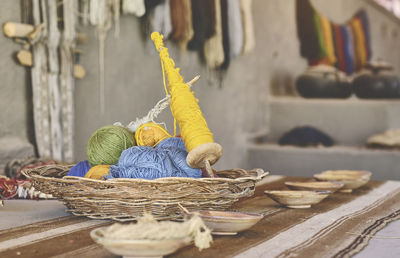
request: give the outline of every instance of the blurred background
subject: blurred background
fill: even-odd
[[[20,0],[2,0],[0,4],[0,20],[4,30],[6,23],[15,23],[0,38],[0,172],[10,160],[34,155],[72,162],[76,162],[86,159],[86,144],[89,137],[97,128],[117,122],[124,124],[144,116],[165,95],[159,56],[150,38],[150,33],[155,29],[165,34],[165,43],[186,81],[200,74],[200,80],[193,86],[193,90],[216,142],[223,145],[223,157],[214,165],[215,169],[260,167],[274,174],[309,176],[326,169],[359,169],[372,171],[375,179],[400,179],[397,131],[368,142],[371,136],[400,127],[400,85],[398,79],[400,72],[400,28],[399,1],[347,0],[299,0],[207,1],[208,7],[196,1],[156,1],[72,0],[56,1]],[[350,72],[339,63],[340,51],[337,42],[341,26],[350,28],[353,39],[352,51],[362,57]],[[168,131],[173,134],[173,120],[169,109],[165,109],[155,121],[165,122]],[[306,49],[316,43],[321,52],[316,59]],[[189,23],[192,27],[192,36],[179,32],[179,27]],[[319,19],[322,36],[316,32],[315,19]],[[366,52],[359,52],[360,42],[361,37]],[[211,26],[211,34],[204,33],[206,26]],[[364,10],[361,20],[357,16],[360,10]],[[354,19],[360,27],[351,27]],[[222,50],[225,59],[217,59]],[[20,25],[29,23],[34,27],[25,27]]]

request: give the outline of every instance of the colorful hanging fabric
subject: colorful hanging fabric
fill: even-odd
[[[361,10],[354,15],[346,24],[342,25],[335,24],[322,15],[311,5],[310,0],[297,0],[296,7],[297,32],[300,40],[300,51],[302,56],[308,59],[310,65],[321,64],[321,63],[335,66],[342,71],[350,74],[361,69],[368,61],[371,57],[371,46],[368,17],[365,11]]]

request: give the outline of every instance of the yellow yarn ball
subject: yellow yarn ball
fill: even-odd
[[[85,177],[86,178],[97,179],[101,179],[109,173],[110,169],[110,165],[97,165],[93,167],[85,174],[84,178]]]
[[[136,130],[135,135],[135,139],[138,146],[144,145],[145,146],[150,146],[154,147],[155,146],[161,141],[165,139],[165,138],[172,137],[162,126],[151,122],[143,124]]]

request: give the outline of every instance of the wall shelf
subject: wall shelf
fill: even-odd
[[[378,180],[400,180],[399,162],[400,158],[400,151],[394,150],[389,150],[371,149],[363,147],[345,146],[321,147],[308,147],[304,148],[292,146],[282,146],[272,143],[266,144],[250,144],[248,150],[248,156],[250,164],[254,167],[260,167],[268,171],[272,174],[281,174],[293,176],[305,176],[312,177],[313,174],[326,170],[335,169],[345,169],[368,170],[373,173],[373,179]]]

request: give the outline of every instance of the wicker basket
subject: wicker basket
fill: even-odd
[[[31,179],[36,189],[42,192],[51,194],[64,203],[73,214],[79,216],[85,216],[96,219],[111,219],[119,221],[132,221],[141,216],[146,212],[152,213],[154,217],[160,220],[169,219],[177,219],[181,217],[181,213],[177,204],[179,203],[190,210],[203,209],[226,209],[242,197],[252,196],[255,189],[255,183],[260,180],[268,174],[261,169],[255,169],[247,171],[242,169],[236,169],[221,171],[216,171],[218,178],[161,178],[153,180],[120,178],[103,181],[78,177],[65,176],[72,166],[49,165],[23,171],[24,175]]]

